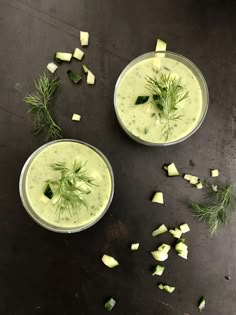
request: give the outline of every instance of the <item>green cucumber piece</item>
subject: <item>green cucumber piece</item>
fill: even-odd
[[[166,51],[167,45],[168,44],[164,41],[160,39],[157,39],[156,47],[155,49],[156,53],[158,51]]]
[[[131,250],[133,251],[137,251],[139,248],[140,244],[138,243],[132,243],[131,246]]]
[[[81,115],[77,114],[74,113],[72,117],[72,120],[75,121],[80,121],[81,119]]]
[[[152,202],[161,204],[165,204],[164,203],[163,193],[161,192],[156,192],[153,197],[152,200]]]
[[[184,177],[185,180],[190,181],[192,175],[188,174],[185,174]]]
[[[171,177],[178,176],[180,175],[174,163],[172,163],[168,165],[167,168],[168,176]]]
[[[206,301],[204,297],[202,296],[199,301],[198,306],[200,312],[204,309],[206,305]]]
[[[155,250],[157,251],[152,251],[151,253],[154,259],[158,261],[166,261],[164,260],[168,259],[168,254],[166,252],[159,250]]]
[[[55,71],[59,68],[58,67],[55,63],[52,62],[48,64],[47,67],[47,68],[52,74],[56,72]]]
[[[56,52],[54,56],[54,60],[58,63],[60,63],[64,61],[65,62],[69,62],[71,61],[72,55],[71,53],[60,52]]]
[[[143,104],[147,102],[149,98],[149,96],[138,96],[135,102],[135,105],[139,105]]]
[[[89,68],[85,65],[83,63],[82,67],[85,74],[87,74],[89,70]]]
[[[77,73],[71,70],[68,70],[67,73],[68,77],[70,78],[73,83],[78,84],[81,80],[81,76]]]
[[[211,172],[211,177],[218,177],[219,175],[219,170],[217,169],[212,169]]]
[[[73,57],[77,59],[78,60],[82,60],[82,59],[84,56],[84,52],[78,48],[75,48],[73,55]]]
[[[80,31],[80,40],[81,46],[88,46],[89,42],[89,33],[84,31]]]
[[[177,252],[178,253],[182,253],[180,252],[187,251],[188,250],[188,246],[184,243],[182,242],[180,242],[176,244],[175,249]]]
[[[203,189],[203,185],[202,182],[199,182],[196,186],[197,189]]]
[[[111,311],[114,307],[116,303],[116,301],[111,297],[105,304],[104,306],[107,311]]]
[[[119,264],[119,262],[111,256],[104,254],[102,258],[102,261],[107,267],[112,268],[117,267]]]
[[[95,75],[89,70],[88,69],[87,78],[87,84],[90,85],[94,85],[95,83]]]
[[[159,252],[160,251],[162,251],[168,254],[169,250],[170,252],[171,246],[169,245],[164,243],[162,244],[158,247]]]
[[[188,250],[186,250],[178,252],[178,256],[183,257],[181,258],[187,259],[188,257]]]
[[[163,234],[168,231],[167,227],[163,224],[160,226],[158,227],[160,228],[158,228],[152,232],[152,235],[153,237]]]
[[[155,267],[152,274],[153,276],[156,275],[161,276],[163,273],[165,269],[165,267],[160,265],[159,265],[155,266]]]
[[[54,195],[54,194],[49,184],[47,184],[45,190],[44,189],[44,194],[47,198],[52,199]]]
[[[185,224],[180,225],[180,227],[179,227],[182,232],[182,233],[186,233],[190,231],[190,229],[187,223],[183,223]]]
[[[172,293],[173,293],[175,289],[176,288],[168,285],[159,284],[158,287],[162,290],[166,291],[166,292],[171,294]]]
[[[192,174],[189,182],[189,183],[193,185],[197,185],[199,181],[199,178],[196,176],[192,176]]]
[[[173,230],[174,229],[169,230],[169,233],[173,235],[172,236],[179,239],[181,236],[182,235],[182,231],[180,229],[176,228]]]

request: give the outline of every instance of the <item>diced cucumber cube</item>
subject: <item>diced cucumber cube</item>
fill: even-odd
[[[179,176],[179,173],[174,163],[171,163],[167,168],[168,176],[172,177],[175,176]]]
[[[84,52],[78,48],[75,48],[73,55],[73,57],[79,60],[83,60],[82,59],[84,55]]]
[[[161,192],[156,192],[153,197],[152,199],[152,203],[153,202],[161,204],[165,204],[164,203],[163,193]]]
[[[214,177],[218,177],[219,175],[219,170],[215,169],[211,170],[211,176]]]
[[[80,40],[81,46],[88,46],[89,42],[89,33],[84,31],[80,31]]]
[[[178,256],[183,257],[181,258],[187,259],[188,257],[188,250],[185,250],[178,252]]]
[[[119,265],[119,262],[111,256],[109,256],[105,254],[104,254],[102,258],[102,261],[107,267],[112,268],[113,268]]]
[[[111,311],[114,307],[116,303],[116,301],[112,298],[110,298],[105,304],[104,306],[107,311]]]
[[[172,293],[173,293],[175,289],[176,288],[168,285],[164,285],[164,288],[163,288],[166,292],[171,294]]]
[[[74,113],[72,117],[72,120],[75,121],[80,121],[81,119],[81,115],[77,114]]]
[[[164,251],[162,252],[168,253],[170,251],[171,247],[170,245],[164,243],[158,247],[159,252],[160,251]]]
[[[174,229],[169,230],[169,233],[173,235],[172,236],[179,239],[181,236],[182,235],[182,231],[180,229],[176,228],[173,230]]]
[[[164,260],[168,259],[168,254],[166,252],[159,250],[155,250],[157,251],[152,251],[151,253],[154,259],[158,261],[166,261]]]
[[[152,274],[153,276],[156,275],[161,276],[163,273],[165,269],[165,267],[160,265],[157,265],[154,270]]]
[[[56,72],[55,71],[59,68],[58,67],[55,63],[52,62],[48,64],[47,67],[47,68],[52,74]]]
[[[159,228],[153,231],[152,234],[153,237],[163,234],[169,230],[167,228],[163,223]]]
[[[158,51],[166,51],[167,45],[168,44],[164,41],[160,39],[157,39],[156,47],[155,49],[156,53]]]
[[[189,174],[185,174],[184,177],[185,180],[190,181],[190,180],[192,176]]]
[[[131,250],[133,251],[137,251],[139,248],[140,244],[138,243],[135,243],[131,244]]]
[[[198,184],[199,178],[196,176],[191,176],[190,181],[189,180],[190,184],[194,185]]]
[[[182,233],[186,233],[190,231],[190,229],[187,223],[180,225],[180,227],[179,227],[182,232]]]
[[[181,242],[180,242],[176,244],[175,249],[178,253],[180,253],[184,251],[187,251],[188,250],[188,246],[185,244]]]
[[[196,186],[197,189],[203,189],[203,185],[202,182],[199,182]]]
[[[87,74],[87,84],[90,85],[94,85],[95,83],[95,75],[89,70]]]

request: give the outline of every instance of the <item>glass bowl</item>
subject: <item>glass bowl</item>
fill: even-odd
[[[40,147],[32,153],[25,163],[20,174],[19,187],[20,198],[25,209],[28,213],[33,219],[35,221],[40,225],[45,228],[51,231],[63,233],[70,233],[79,232],[86,229],[90,227],[99,221],[104,215],[107,211],[112,201],[114,192],[114,177],[112,168],[108,160],[102,152],[93,146],[84,142],[72,139],[62,139],[60,140],[56,140],[48,143]],[[100,156],[107,167],[110,177],[111,186],[110,193],[107,203],[104,209],[100,212],[99,216],[95,217],[93,221],[92,217],[87,224],[70,227],[62,227],[56,224],[50,223],[40,217],[33,208],[30,203],[27,196],[26,187],[26,179],[29,168],[31,164],[38,155],[44,150],[50,146],[63,142],[67,142],[78,143],[83,145],[93,150]]]
[[[208,108],[209,99],[209,95],[207,85],[205,80],[202,74],[195,64],[185,57],[179,54],[168,51],[152,52],[146,53],[136,58],[127,65],[121,73],[117,80],[115,87],[114,94],[114,106],[116,115],[119,123],[122,128],[126,133],[126,134],[134,140],[142,144],[150,146],[166,146],[176,144],[183,141],[188,138],[196,132],[201,125],[206,115]],[[156,58],[154,57],[168,58],[183,64],[191,71],[198,83],[200,88],[201,94],[201,99],[202,103],[200,116],[197,123],[194,128],[189,131],[189,133],[173,141],[159,142],[150,142],[135,135],[127,128],[121,118],[119,112],[117,108],[117,92],[120,84],[123,78],[129,70],[140,62],[144,60],[151,59]]]

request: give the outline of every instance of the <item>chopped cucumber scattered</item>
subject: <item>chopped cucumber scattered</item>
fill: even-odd
[[[166,51],[167,45],[168,44],[164,41],[160,39],[157,39],[156,47],[155,49],[156,53],[158,51]]]
[[[87,74],[87,84],[90,85],[94,85],[95,83],[95,75],[89,70]]]
[[[205,308],[206,302],[205,298],[202,296],[199,302],[198,307],[200,312]]]
[[[81,80],[81,76],[77,73],[71,70],[68,70],[67,73],[68,77],[70,78],[73,83],[78,84]]]
[[[105,304],[104,306],[107,311],[111,311],[114,307],[116,303],[116,301],[111,297]]]
[[[187,251],[188,250],[188,246],[184,243],[182,242],[178,242],[175,247],[175,249],[178,253],[183,251]]]
[[[143,104],[147,102],[149,98],[149,96],[138,96],[136,100],[135,105],[139,105]]]
[[[158,261],[166,261],[164,260],[168,259],[168,254],[166,252],[159,250],[155,250],[157,251],[152,251],[151,253],[154,259]]]
[[[54,195],[52,190],[49,184],[48,183],[44,191],[44,194],[47,198],[52,199]]]
[[[55,71],[59,68],[58,67],[55,63],[52,62],[48,64],[47,67],[47,68],[52,74],[56,72]]]
[[[175,289],[176,288],[168,285],[159,284],[158,287],[162,290],[166,291],[166,292],[171,294],[172,293],[173,293]]]
[[[187,259],[188,257],[188,250],[184,250],[186,251],[182,251],[178,253],[178,256],[183,257],[181,258]]]
[[[173,235],[172,236],[179,239],[181,236],[182,235],[182,231],[180,229],[176,228],[173,230],[174,229],[169,230],[169,233]]]
[[[161,192],[156,192],[153,197],[152,199],[152,203],[153,202],[161,204],[165,204],[164,203],[163,193]]]
[[[77,114],[74,113],[72,117],[72,120],[75,121],[80,121],[81,119],[81,115]]]
[[[199,182],[196,186],[197,189],[203,189],[203,185],[202,182]]]
[[[102,258],[102,261],[107,267],[112,268],[113,268],[119,265],[119,262],[111,256],[109,256],[105,254],[104,254]]]
[[[163,223],[159,228],[153,231],[152,234],[153,237],[163,234],[169,230],[167,228]]]
[[[168,165],[167,168],[168,176],[172,177],[177,176],[179,176],[179,173],[174,163],[172,163]]]
[[[83,60],[82,59],[84,55],[84,52],[78,48],[75,48],[73,55],[73,57],[79,60]]]
[[[157,248],[159,249],[157,250],[162,251],[168,254],[169,250],[170,252],[171,246],[169,245],[164,243]]]
[[[56,52],[54,56],[54,60],[58,63],[60,63],[64,61],[66,62],[70,62],[72,57],[72,54],[70,53],[60,52]]]
[[[135,243],[131,244],[131,250],[133,251],[137,251],[139,248],[140,244],[138,243]]]
[[[80,31],[80,40],[81,46],[88,46],[89,42],[89,33],[84,31]]]
[[[219,170],[215,169],[211,170],[211,176],[214,177],[218,177],[219,175]]]
[[[156,265],[158,266],[155,266],[155,268],[152,274],[153,276],[156,275],[161,276],[163,273],[165,269],[165,267],[160,265]]]
[[[182,233],[186,233],[190,231],[190,229],[187,223],[180,225],[180,227],[179,227],[182,232]]]

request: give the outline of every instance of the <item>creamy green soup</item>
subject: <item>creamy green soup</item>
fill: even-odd
[[[107,206],[111,195],[112,185],[111,176],[107,165],[99,154],[87,146],[79,143],[66,141],[68,142],[60,142],[50,145],[41,151],[33,160],[28,170],[25,181],[27,198],[32,209],[42,220],[57,227],[70,228],[76,228],[91,224],[94,221],[101,215]],[[72,214],[66,210],[58,214],[58,204],[53,202],[53,198],[49,200],[45,203],[44,193],[45,189],[45,183],[48,179],[53,180],[58,180],[61,174],[51,169],[50,165],[56,162],[64,162],[67,167],[70,168],[75,160],[83,163],[86,162],[84,169],[86,170],[86,174],[93,179],[94,186],[91,186],[90,193],[86,194],[84,198],[86,205],[81,205],[77,214]]]
[[[182,63],[173,59],[165,57],[152,57],[141,61],[131,67],[121,78],[116,91],[115,99],[117,115],[124,128],[135,137],[151,143],[162,143],[175,141],[189,134],[198,124],[201,117],[202,109],[202,96],[200,86],[193,72]],[[188,96],[182,101],[177,104],[175,114],[178,119],[167,121],[160,110],[153,101],[153,97],[147,89],[147,77],[155,78],[158,82],[161,74],[181,81],[183,92],[187,92]],[[135,105],[138,96],[149,96],[148,101],[143,104]],[[169,131],[168,138],[165,133],[168,122]]]

